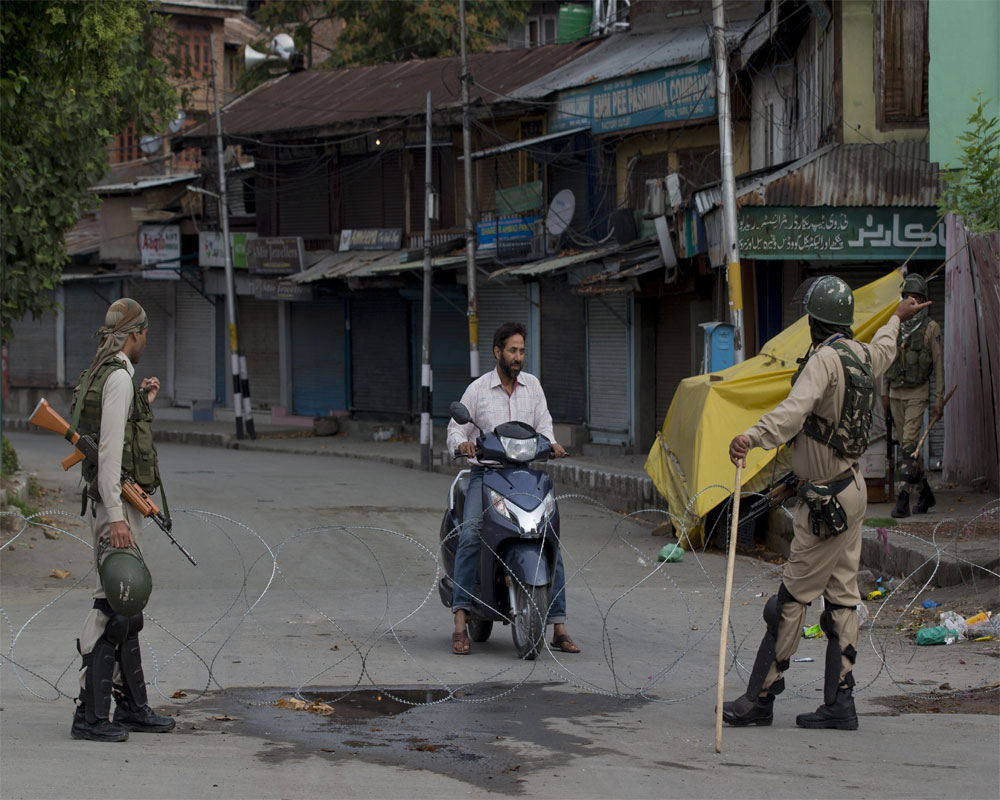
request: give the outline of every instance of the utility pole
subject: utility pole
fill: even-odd
[[[421,453],[421,469],[431,470],[432,454],[432,378],[430,340],[431,334],[431,305],[432,283],[431,256],[431,228],[433,192],[432,181],[432,157],[431,92],[427,91],[426,104],[425,167],[425,203],[423,257],[422,339],[421,396],[421,422],[420,431]]]
[[[256,438],[250,402],[249,384],[245,356],[240,353],[238,336],[233,269],[228,217],[227,185],[224,161],[223,140],[215,52],[215,34],[210,37],[212,56],[212,81],[215,112],[219,191],[218,200],[222,229],[226,290],[226,301],[229,324],[229,336],[234,409],[237,439],[244,439],[244,416],[246,420],[246,432],[252,440]]]
[[[465,0],[459,0],[461,51],[462,114],[464,165],[466,249],[467,269],[467,292],[468,300],[467,311],[469,331],[470,357],[470,372],[473,379],[479,377],[478,321],[476,291],[475,230],[473,218],[472,176],[469,84],[471,80],[468,67],[466,39],[466,23]]]
[[[728,76],[728,71],[723,0],[713,0],[713,30],[716,71],[716,83],[717,109],[719,125],[722,174],[724,233],[730,320],[734,326],[734,359],[736,363],[743,362],[745,355],[741,269],[735,199],[732,128]]]

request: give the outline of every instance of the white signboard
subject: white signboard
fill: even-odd
[[[144,267],[143,277],[150,279],[179,279],[181,248],[181,238],[179,225],[165,225],[147,224],[140,227],[140,246],[141,262]]]

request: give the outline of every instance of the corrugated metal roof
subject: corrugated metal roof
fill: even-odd
[[[434,109],[456,107],[461,104],[460,57],[450,57],[335,70],[312,70],[282,75],[232,102],[222,112],[222,127],[227,134],[244,135],[331,128],[357,121],[404,117],[425,113],[426,91],[431,90]],[[469,57],[470,71],[475,81],[470,90],[472,102],[494,103],[510,95],[513,91],[579,57],[595,47],[596,40],[583,40],[573,43],[476,54]],[[214,118],[184,134],[184,139],[214,135]]]
[[[500,269],[492,273],[491,278],[496,278],[504,275],[533,276],[549,273],[559,269],[565,268],[590,261],[596,261],[614,253],[621,249],[621,245],[617,243],[590,250],[564,255]]]
[[[227,17],[224,21],[224,40],[226,45],[232,45],[241,46],[264,36],[264,29],[248,17],[241,15],[234,17]]]
[[[926,207],[936,205],[939,193],[939,171],[937,165],[929,160],[929,146],[927,142],[908,141],[883,144],[844,144],[827,146],[766,176],[737,182],[737,203],[741,205],[814,207],[819,206],[869,206]],[[721,186],[716,185],[695,194],[695,203],[702,216],[721,203]]]
[[[101,237],[100,219],[96,216],[87,216],[80,219],[73,228],[64,235],[67,255],[74,256],[99,252]]]
[[[536,80],[508,93],[516,99],[538,99],[558,91],[675,65],[699,62],[711,57],[711,28],[702,23],[654,33],[618,33],[600,41],[598,45],[570,63],[541,76]],[[738,20],[727,24],[726,35],[729,42],[735,42],[751,27],[753,20]]]
[[[184,182],[191,182],[199,176],[197,172],[186,172],[172,175],[142,177],[130,182],[92,186],[88,188],[88,192],[100,195],[129,194],[135,194],[151,188]]]

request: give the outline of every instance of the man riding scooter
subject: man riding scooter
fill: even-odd
[[[554,441],[552,421],[541,385],[536,377],[521,371],[525,353],[526,330],[520,323],[508,322],[501,325],[494,334],[493,351],[498,366],[470,383],[460,401],[470,411],[472,419],[484,430],[492,430],[501,423],[513,421],[524,422],[549,439],[554,457],[565,457],[565,449]],[[452,650],[457,656],[470,653],[471,644],[467,629],[467,614],[471,609],[470,588],[476,585],[476,573],[480,550],[480,535],[483,515],[482,498],[483,467],[474,459],[476,424],[461,425],[452,419],[448,427],[448,448],[470,458],[471,472],[455,559],[452,607],[454,618]],[[554,575],[548,622],[554,625],[552,647],[567,653],[579,653],[580,649],[566,631],[565,573],[560,551]]]

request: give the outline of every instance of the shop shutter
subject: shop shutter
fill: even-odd
[[[215,396],[215,323],[216,307],[210,298],[206,298],[184,280],[176,283],[175,309],[176,313],[175,342],[175,405],[190,406],[194,400],[203,405],[213,403]],[[220,306],[219,310],[224,313],[224,307]],[[200,282],[200,275],[196,279]]]
[[[57,362],[56,313],[46,312],[37,321],[28,314],[11,324],[13,336],[8,347],[8,382],[11,387],[54,387],[57,383]]]
[[[135,379],[137,387],[145,377],[158,377],[162,386],[156,401],[165,407],[173,399],[168,377],[168,342],[173,306],[175,281],[167,280],[150,280],[135,279],[124,282],[126,295],[137,301],[146,312],[148,324],[146,347],[139,364],[135,367]]]
[[[566,281],[543,281],[540,286],[541,324],[541,382],[553,421],[579,424],[585,421],[587,400],[586,379],[586,323],[584,298],[571,293]]]
[[[82,371],[88,368],[95,355],[100,340],[93,335],[103,324],[105,315],[114,295],[109,291],[113,284],[81,283],[76,282],[64,284],[65,360],[65,378],[68,385],[75,386]]]
[[[347,409],[346,383],[345,322],[345,300],[341,296],[308,302],[290,303],[292,356],[292,395],[294,412],[299,415],[320,416]]]
[[[406,418],[411,417],[410,326],[407,303],[396,292],[372,292],[350,298],[351,374],[351,412],[379,417]]]
[[[694,298],[692,293],[667,296],[660,299],[657,310],[655,352],[655,411],[657,428],[662,427],[675,392],[681,381],[692,375],[691,358],[693,327],[689,306]],[[702,329],[698,328],[697,333],[702,335]]]
[[[589,426],[593,443],[627,445],[630,438],[630,391],[631,379],[629,339],[631,296],[610,295],[587,299],[588,349],[588,370]]]
[[[442,287],[432,298],[431,346],[432,386],[432,416],[441,421],[449,420],[449,407],[452,402],[459,401],[471,380],[469,357],[469,346],[468,319],[466,314],[467,296],[463,287]],[[419,392],[422,320],[421,307],[418,303],[414,330],[418,332],[415,337],[415,352],[417,388]],[[419,395],[415,407],[419,411]]]
[[[495,367],[496,362],[493,352],[493,336],[498,327],[505,322],[520,322],[530,334],[531,309],[528,294],[530,288],[519,281],[507,283],[492,281],[487,284],[484,280],[483,285],[477,286],[477,310],[479,329],[479,356],[480,372],[484,373]],[[524,369],[530,373],[538,374],[538,366],[526,362]]]
[[[278,302],[242,296],[238,298],[238,311],[239,333],[246,358],[251,401],[254,408],[269,408],[281,404],[279,352]]]

